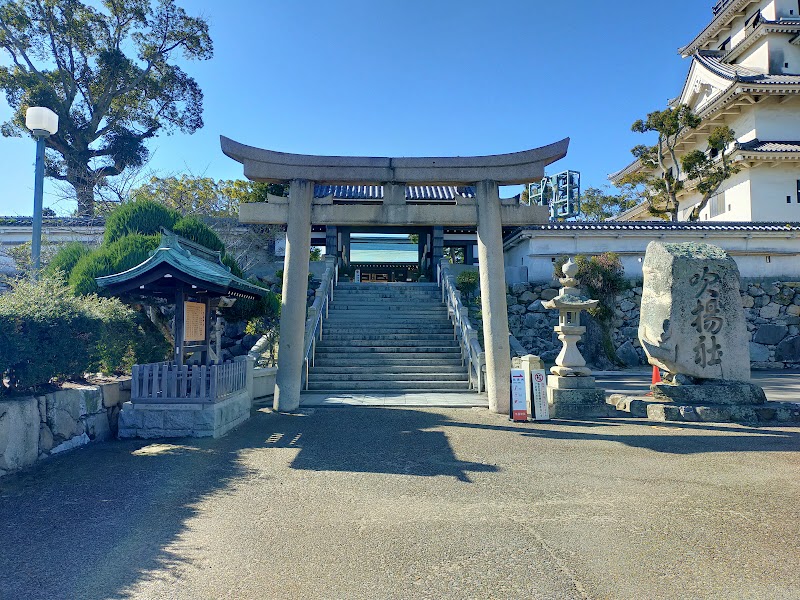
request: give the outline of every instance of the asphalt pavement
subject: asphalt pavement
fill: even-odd
[[[28,471],[0,479],[0,599],[364,598],[612,598],[616,599],[731,598],[788,599],[800,597],[800,528],[796,514],[800,488],[800,430],[700,424],[653,424],[643,420],[608,420],[515,424],[482,408],[310,408],[298,415],[275,414],[262,407],[251,420],[221,440],[119,441],[97,444],[49,460]]]

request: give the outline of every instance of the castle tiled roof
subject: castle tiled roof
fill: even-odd
[[[333,195],[334,199],[357,200],[381,200],[384,196],[383,185],[315,185],[314,197],[321,198]],[[458,197],[463,198],[475,198],[475,187],[448,186],[442,185],[411,185],[406,187],[406,199],[411,200],[453,200]]]

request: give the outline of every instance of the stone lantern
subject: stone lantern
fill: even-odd
[[[594,378],[577,346],[587,328],[579,324],[582,311],[596,308],[600,301],[583,298],[580,294],[579,282],[576,278],[578,267],[570,258],[561,268],[565,277],[559,280],[562,285],[559,295],[553,299],[542,304],[545,308],[559,310],[559,323],[554,329],[562,343],[562,348],[548,377],[548,399],[552,418],[567,417],[604,416],[613,413],[613,409],[605,403],[605,391],[597,388]]]

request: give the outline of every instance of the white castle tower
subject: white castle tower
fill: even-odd
[[[679,156],[695,149],[708,150],[707,140],[710,132],[720,125],[728,125],[735,133],[737,142],[730,150],[731,157],[742,169],[726,181],[700,214],[700,220],[735,221],[800,221],[800,2],[793,0],[720,0],[713,8],[713,19],[691,42],[679,50],[680,54],[691,61],[689,72],[679,96],[670,102],[671,107],[686,103],[702,120],[700,127],[687,133],[681,140],[678,148]],[[701,196],[689,182],[679,198],[679,220],[686,220],[693,206],[700,201]],[[652,220],[644,204],[619,216],[618,220]],[[642,165],[637,161],[609,177],[615,183],[627,174],[641,169]],[[644,115],[631,115],[633,119]]]

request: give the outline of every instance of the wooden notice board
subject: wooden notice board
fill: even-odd
[[[204,303],[186,301],[184,304],[184,337],[185,341],[205,341],[206,337],[206,307]]]

